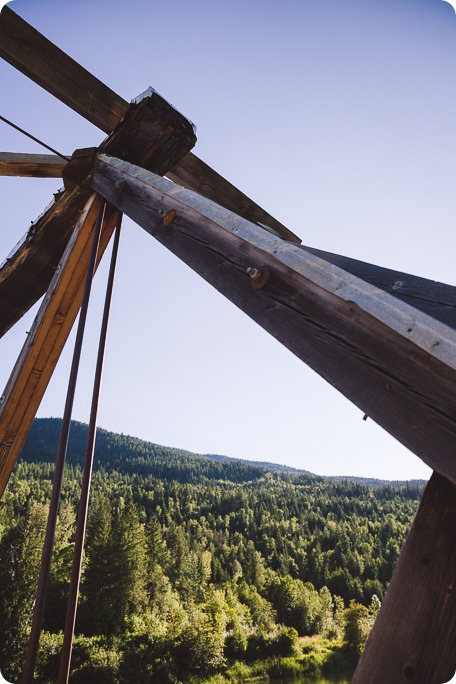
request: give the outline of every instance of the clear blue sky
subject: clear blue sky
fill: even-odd
[[[151,85],[197,125],[196,153],[300,236],[305,244],[452,284],[455,280],[456,170],[456,15],[443,0],[300,0],[160,1],[14,0],[12,8],[129,101]],[[128,219],[124,225],[99,420],[102,427],[189,450],[284,463],[321,474],[346,474],[392,478],[428,477],[430,469],[369,420],[364,422],[360,411]],[[4,63],[0,65],[1,113],[63,152],[100,143],[103,134]],[[0,256],[5,257],[60,186],[59,181],[0,178],[1,225]],[[88,418],[103,274],[102,268],[97,279],[74,417],[85,422]],[[33,317],[29,315],[0,341],[0,384],[5,384]],[[70,353],[67,349],[39,410],[39,416],[62,415]],[[40,152],[40,148],[1,124],[1,150]]]

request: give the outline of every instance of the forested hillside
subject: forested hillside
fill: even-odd
[[[74,682],[184,682],[220,673],[234,681],[241,681],[245,662],[251,671],[260,660],[266,674],[277,676],[291,672],[316,673],[353,665],[385,590],[423,490],[412,485],[369,488],[355,482],[334,481],[306,474],[296,475],[228,459],[215,460],[99,430],[74,657]],[[36,420],[0,507],[0,667],[6,678],[18,682],[30,619],[60,424],[56,419]],[[66,595],[86,426],[74,422],[72,427],[39,664],[38,681],[53,681],[66,606]],[[316,636],[334,640],[327,653],[315,655],[309,645]]]

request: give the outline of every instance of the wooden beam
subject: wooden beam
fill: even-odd
[[[301,239],[258,205],[194,154],[190,152],[178,162],[176,166],[167,173],[167,177],[183,186],[196,192],[224,207],[236,213],[250,221],[267,227],[283,238],[292,242],[300,243]]]
[[[0,496],[4,490],[40,403],[80,308],[91,247],[93,231],[100,199],[92,195],[83,210],[46,295],[40,308],[0,401]],[[105,220],[98,251],[97,266],[101,259],[115,226],[118,212],[108,207],[105,212]]]
[[[414,307],[451,327],[456,329],[456,287],[407,273],[370,264],[347,257],[305,246],[304,249],[316,256],[320,257],[371,284],[395,298],[409,304]]]
[[[0,266],[0,337],[7,332],[44,293],[48,286],[80,214],[91,193],[90,191],[79,187],[72,191],[57,194],[49,207],[31,226],[21,242]]]
[[[108,133],[114,129],[125,115],[128,109],[128,103],[16,14],[6,5],[0,13],[0,56],[21,72],[99,128]]]
[[[454,409],[456,382],[456,331],[415,308],[298,246],[269,234],[242,218],[189,191],[130,164],[104,156],[96,164],[91,186],[144,228],[328,381],[370,417],[434,469],[456,482],[456,415]],[[270,268],[271,276],[263,289],[254,289],[246,268],[265,269]],[[177,213],[169,226],[164,225],[162,216],[166,214],[169,222],[173,216],[172,209]],[[121,194],[115,189],[118,182],[126,183]]]
[[[0,176],[12,176],[46,178],[61,178],[63,169],[67,162],[56,155],[17,153],[0,152]]]
[[[408,536],[379,614],[369,638],[351,684],[383,684],[387,682],[408,682],[416,684],[441,684],[450,680],[456,671],[456,548],[455,541],[456,519],[456,487],[439,474],[434,474],[427,486],[411,530]]]
[[[71,161],[64,169],[65,180],[80,180],[81,184],[59,195],[45,213],[31,226],[25,239],[19,247],[0,268],[0,337],[44,294],[71,234],[77,219],[92,191],[79,176],[81,159],[85,164],[85,153],[92,154],[97,150],[77,150]],[[101,145],[100,149],[130,159],[159,173],[164,173],[194,146],[196,138],[192,124],[174,109],[154,91],[131,108],[125,118],[111,136]]]

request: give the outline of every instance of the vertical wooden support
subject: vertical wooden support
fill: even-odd
[[[98,209],[99,199],[93,195],[87,203],[76,226],[21,352],[0,401],[0,495],[3,493],[24,441],[80,308],[84,286],[84,279],[90,254],[91,237]],[[113,209],[106,217],[98,254],[98,264],[114,229],[118,213]]]
[[[456,487],[440,474],[434,473],[426,488],[422,501],[407,539],[377,619],[351,684],[441,684],[450,680],[456,671]]]

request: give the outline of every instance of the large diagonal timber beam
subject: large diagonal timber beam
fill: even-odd
[[[129,104],[123,99],[12,11],[9,7],[5,7],[0,14],[0,56],[71,108],[105,132],[110,133],[118,126],[129,110]],[[181,160],[177,160],[171,170],[173,179],[252,221],[269,227],[286,239],[299,243],[300,239],[287,228],[196,156],[190,153]],[[123,154],[118,154],[123,158],[135,163],[141,163]],[[155,170],[143,163],[144,168]]]
[[[456,519],[456,487],[435,472],[426,488],[423,498],[390,583],[388,590],[351,684],[383,684],[387,683],[438,684],[449,681],[456,671],[456,548],[455,541]]]
[[[456,483],[456,413],[454,407],[456,384],[456,331],[450,327],[380,289],[298,246],[271,235],[240,217],[191,192],[130,164],[103,155],[96,166],[92,180],[92,187],[144,228],[340,391],[364,412],[429,465]],[[270,268],[271,276],[262,289],[254,289],[247,268],[264,270]],[[121,193],[115,188],[118,182],[126,183]]]
[[[3,493],[24,441],[80,308],[91,248],[93,231],[98,209],[99,199],[92,195],[84,208],[30,331],[0,401],[0,495]],[[105,211],[105,219],[98,250],[97,265],[101,259],[115,226],[118,212],[108,207]]]

